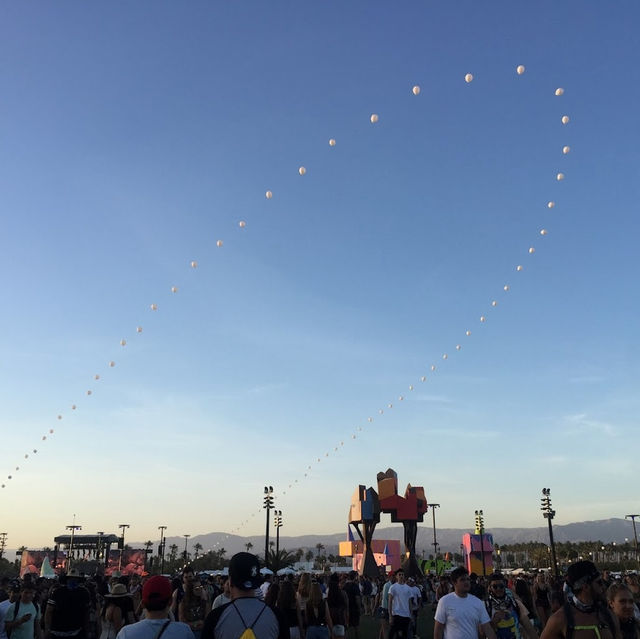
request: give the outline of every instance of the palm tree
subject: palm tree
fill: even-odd
[[[245,545],[246,550],[247,552],[251,552],[252,547],[253,549],[253,545],[251,542],[247,542]]]
[[[169,546],[170,551],[169,556],[169,562],[175,562],[177,555],[178,548],[177,544],[174,543]]]
[[[325,549],[324,545],[321,543],[317,543],[315,547],[316,547],[317,552],[317,556],[320,556],[321,552]]]
[[[305,554],[305,559],[307,562],[311,562],[313,560],[314,556],[314,555],[312,550],[308,550]]]
[[[194,561],[198,559],[199,553],[202,550],[203,546],[198,542],[196,542],[193,547],[194,547]]]
[[[296,554],[289,551],[281,549],[276,553],[274,549],[270,549],[268,555],[268,566],[275,572],[283,568],[292,566],[296,560]]]

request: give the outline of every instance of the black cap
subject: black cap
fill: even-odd
[[[570,587],[574,590],[578,590],[585,585],[598,578],[600,574],[594,563],[588,560],[584,560],[571,564],[568,568],[566,580]]]
[[[250,590],[258,588],[261,582],[260,566],[258,558],[253,554],[245,552],[240,552],[231,557],[229,568],[229,578],[232,586],[244,590]]]

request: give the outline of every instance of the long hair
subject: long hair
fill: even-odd
[[[311,584],[311,577],[310,573],[303,573],[300,579],[297,592],[300,597],[307,599],[309,596]]]
[[[281,610],[285,610],[296,607],[295,590],[293,584],[289,581],[285,581],[281,584],[277,600],[276,607]]]

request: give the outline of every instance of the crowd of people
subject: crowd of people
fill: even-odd
[[[163,576],[146,577],[114,575],[107,579],[97,576],[88,578],[72,570],[55,581],[26,575],[22,581],[4,579],[0,584],[0,639],[205,639],[360,639],[360,620],[366,616],[377,621],[377,639],[415,639],[425,635],[427,622],[419,613],[425,609],[434,613],[433,639],[640,639],[640,585],[636,573],[613,579],[606,571],[601,574],[590,560],[570,564],[565,578],[557,581],[545,573],[514,577],[493,573],[485,579],[458,567],[447,575],[405,576],[403,569],[372,578],[355,573],[314,575],[261,576],[259,559],[250,553],[238,553],[231,558],[228,576],[196,575],[189,565],[173,581]]]

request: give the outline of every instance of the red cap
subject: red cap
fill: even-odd
[[[150,602],[158,602],[169,601],[172,596],[172,592],[171,583],[169,579],[163,576],[156,575],[150,578],[144,583],[142,591],[142,598],[143,606]]]

